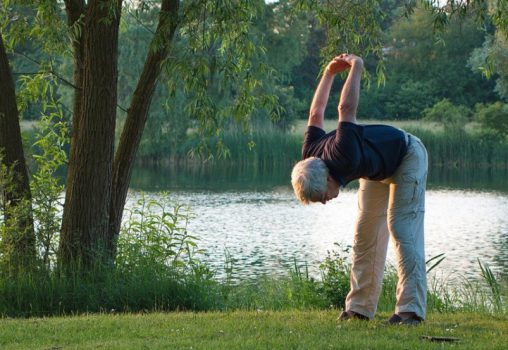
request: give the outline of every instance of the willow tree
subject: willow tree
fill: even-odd
[[[37,2],[26,0],[3,0],[0,11],[12,47],[15,37],[28,37],[39,41],[49,50],[54,46],[62,52],[71,52],[73,59],[73,95],[71,144],[58,260],[64,268],[78,263],[88,267],[99,261],[112,261],[134,160],[148,115],[149,108],[157,81],[163,74],[173,88],[183,87],[190,100],[186,110],[196,119],[197,130],[204,135],[217,135],[217,147],[221,147],[220,137],[222,128],[230,121],[245,122],[255,107],[275,102],[272,98],[263,94],[262,76],[270,72],[263,70],[262,60],[263,54],[262,45],[255,44],[250,32],[256,12],[267,4],[262,0],[166,0],[158,1],[84,0],[42,0]],[[384,17],[379,0],[345,1],[289,0],[270,5],[273,11],[280,11],[282,6],[288,6],[297,13],[303,12],[316,18],[327,34],[327,42],[322,51],[324,61],[335,53],[347,50],[365,55],[374,55],[382,62],[381,23]],[[125,108],[126,118],[115,155],[114,138],[116,125],[118,68],[118,37],[122,16],[135,16],[146,9],[157,12],[156,23],[139,23],[153,33],[148,52],[129,106]],[[232,103],[227,106],[218,106],[211,93],[214,88],[228,90]],[[35,10],[33,18],[18,15],[10,16],[12,4],[19,4]],[[410,11],[417,1],[400,1]],[[482,1],[473,1],[485,12]],[[382,81],[382,63],[378,70]]]
[[[250,68],[249,59],[255,52],[248,39],[250,17],[255,10],[255,1],[226,1],[222,2],[163,0],[154,9],[159,12],[158,20],[149,49],[130,104],[116,154],[114,154],[114,141],[117,101],[117,84],[118,34],[122,8],[122,0],[99,1],[65,0],[69,27],[79,29],[74,40],[74,83],[76,91],[73,115],[73,127],[60,246],[60,262],[65,265],[78,262],[87,265],[94,263],[100,253],[107,259],[113,258],[134,159],[148,115],[151,100],[157,81],[168,58],[178,29],[180,38],[188,41],[189,54],[198,54],[206,45],[218,44],[210,40],[211,34],[222,34],[227,38],[220,40],[223,69],[228,70],[229,78],[242,79],[252,84],[246,73]],[[188,72],[199,78],[207,77],[201,73],[209,67],[200,66],[201,71]],[[199,86],[207,85],[200,81],[196,84],[194,93],[199,92]],[[138,9],[127,4],[125,11],[133,11]],[[201,101],[206,101],[206,96],[200,94]],[[206,103],[202,103],[201,108],[207,108]],[[210,123],[203,119],[203,125]],[[211,123],[212,128],[219,125]]]
[[[253,57],[263,54],[261,48],[254,46],[249,30],[256,12],[265,2],[228,0],[220,2],[205,0],[188,1],[170,0],[155,1],[81,0],[9,1],[5,0],[3,11],[9,15],[9,6],[14,4],[36,10],[34,18],[13,15],[7,25],[14,39],[21,32],[46,44],[51,41],[57,47],[67,40],[71,48],[59,47],[58,54],[70,51],[73,59],[73,79],[72,133],[59,250],[59,261],[62,267],[81,265],[90,266],[97,262],[112,261],[135,156],[147,118],[152,96],[162,71],[173,81],[185,81],[186,92],[193,97],[188,111],[198,120],[199,130],[208,135],[217,134],[226,119],[246,120],[256,104],[267,102],[270,98],[254,91],[260,89],[260,82],[255,79],[253,73],[261,67],[252,65]],[[130,105],[125,108],[126,116],[116,154],[114,148],[117,109],[118,47],[119,28],[123,16],[134,16],[146,10],[158,13],[156,23],[142,23],[153,35]],[[219,110],[209,96],[210,77],[220,77],[225,88],[237,81],[232,105],[225,110]],[[177,51],[173,50],[176,39],[180,44]]]

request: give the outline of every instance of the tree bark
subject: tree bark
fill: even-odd
[[[142,73],[138,81],[127,116],[115,157],[113,181],[112,186],[113,190],[110,211],[110,230],[108,238],[108,247],[113,257],[116,250],[116,242],[121,226],[122,216],[135,157],[148,116],[149,109],[151,101],[161,69],[161,64],[168,54],[178,23],[179,0],[163,0],[161,7],[158,25],[150,46],[150,50],[147,56]]]
[[[35,237],[32,212],[29,178],[23,150],[18,111],[16,101],[15,87],[1,33],[0,34],[0,160],[7,169],[12,169],[9,186],[2,187],[4,220],[6,229],[5,234],[1,240],[9,265],[9,270],[14,272],[27,269],[31,267],[36,258]]]
[[[79,107],[73,119],[79,121],[74,130],[69,161],[74,168],[67,178],[67,188],[64,209],[59,251],[59,261],[64,268],[90,267],[103,261],[109,229],[109,213],[111,198],[112,168],[113,162],[117,96],[117,75],[118,35],[121,10],[121,0],[89,1],[83,17],[83,71],[80,96]]]
[[[79,135],[81,115],[82,117],[81,108],[83,97],[84,56],[84,41],[85,33],[83,29],[84,24],[81,16],[84,15],[85,8],[85,4],[84,0],[65,0],[65,4],[68,22],[69,27],[74,26],[78,26],[81,28],[79,37],[73,38],[73,58],[74,68],[73,73],[74,91],[72,125],[70,139],[70,143],[69,160],[67,172],[67,179],[71,179],[75,178],[77,165],[76,158],[76,154],[77,136]],[[71,186],[66,186],[66,200],[72,200],[72,191],[70,191]]]

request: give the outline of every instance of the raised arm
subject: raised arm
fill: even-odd
[[[324,129],[324,114],[335,75],[349,68],[349,64],[342,59],[341,56],[337,56],[328,64],[318,85],[314,94],[309,113],[308,126],[315,126]]]
[[[309,113],[308,126],[315,126],[324,129],[324,114],[329,97],[329,94],[336,74],[350,68],[350,71],[342,89],[338,106],[339,121],[344,121],[356,123],[356,113],[359,101],[361,76],[363,68],[363,62],[360,57],[350,54],[341,54],[333,59],[327,66],[316,89],[311,105]]]
[[[347,78],[342,89],[338,106],[339,122],[343,121],[348,122],[356,123],[356,116],[360,93],[360,86],[363,67],[363,62],[361,58],[357,56],[349,54],[343,54],[338,57],[351,67]]]

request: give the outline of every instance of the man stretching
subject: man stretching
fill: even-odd
[[[333,59],[327,66],[315,92],[310,110],[308,125],[302,149],[302,160],[293,167],[291,179],[296,196],[302,203],[317,202],[325,203],[338,196],[340,189],[353,180],[359,179],[358,205],[359,209],[354,236],[350,285],[345,307],[339,319],[372,319],[375,314],[381,289],[388,242],[390,234],[395,243],[396,260],[398,279],[396,294],[397,301],[394,315],[387,321],[392,324],[418,324],[424,320],[426,312],[427,285],[424,246],[424,222],[425,190],[427,174],[427,152],[421,141],[416,137],[402,130],[386,125],[358,125],[356,119],[363,62],[360,57],[350,54],[341,54]],[[323,129],[324,112],[335,75],[348,69],[349,73],[342,89],[338,109],[338,128],[327,134]]]

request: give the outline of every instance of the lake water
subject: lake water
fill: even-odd
[[[133,173],[131,198],[136,197],[141,190],[151,196],[161,196],[162,190],[173,200],[190,207],[195,217],[189,223],[189,233],[199,237],[199,247],[207,251],[203,259],[217,270],[219,277],[223,272],[227,251],[234,259],[235,277],[248,278],[264,274],[277,275],[286,273],[296,262],[301,266],[306,265],[314,276],[319,273],[319,263],[325,259],[328,250],[336,249],[335,242],[345,245],[352,245],[352,235],[357,209],[355,184],[340,193],[339,197],[325,205],[319,204],[304,206],[298,203],[293,194],[289,181],[290,167],[266,168],[217,166],[192,168],[175,166],[162,168],[140,168]],[[468,170],[439,168],[430,170],[426,206],[426,254],[428,258],[444,252],[446,258],[435,271],[445,278],[463,276],[479,277],[478,259],[487,264],[498,274],[508,278],[508,177],[507,170],[478,169]],[[394,254],[391,245],[388,254],[388,263],[394,263]]]

